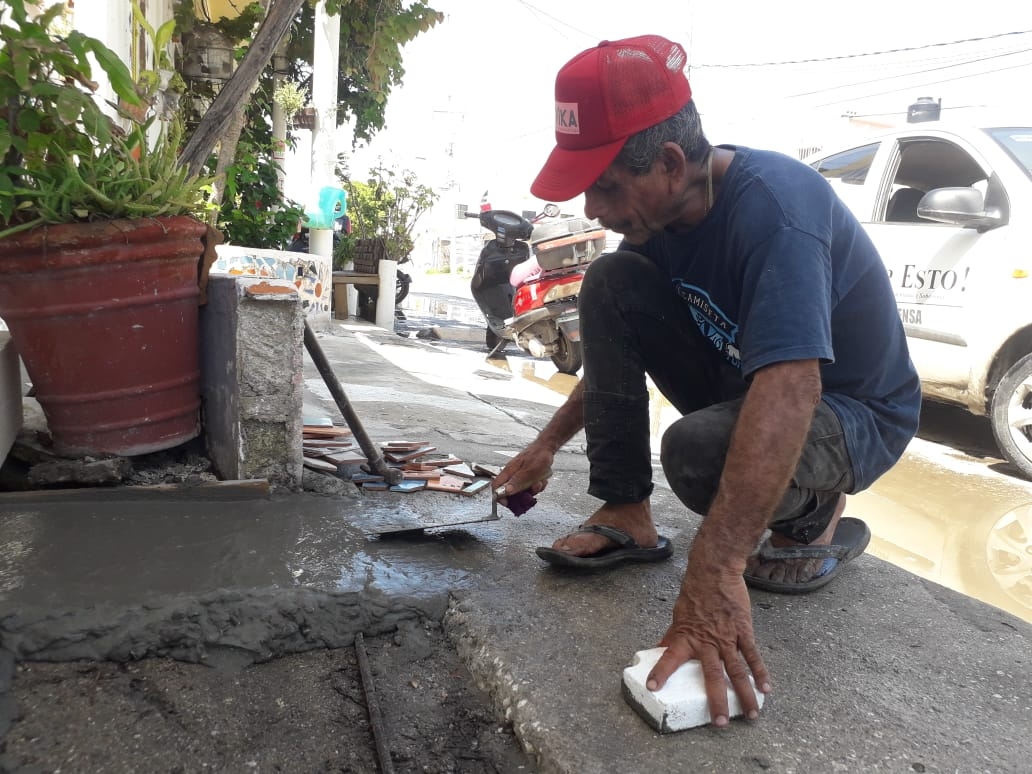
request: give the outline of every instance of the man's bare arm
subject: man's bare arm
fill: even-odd
[[[734,429],[717,493],[693,545],[692,555],[700,541],[709,556],[719,556],[725,565],[730,563],[738,574],[744,571],[747,560],[780,502],[795,471],[806,440],[815,410],[821,398],[821,382],[818,361],[809,360],[779,363],[760,370],[754,376]]]
[[[748,717],[755,717],[759,707],[749,681],[750,672],[761,690],[769,690],[769,676],[754,639],[749,597],[742,575],[748,559],[786,489],[798,463],[821,392],[819,365],[816,360],[782,363],[765,368],[755,374],[736,423],[718,491],[690,550],[687,571],[674,609],[673,622],[661,642],[667,649],[648,677],[649,688],[657,690],[686,659],[701,660],[712,719],[717,726],[727,725],[728,713],[724,675],[725,669]]]
[[[546,426],[540,433],[535,443],[543,443],[555,453],[584,427],[584,392],[583,381],[578,381],[565,402],[556,412]]]

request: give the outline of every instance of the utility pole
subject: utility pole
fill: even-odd
[[[312,87],[313,103],[316,108],[316,121],[312,136],[311,188],[310,197],[317,202],[320,189],[329,186],[339,186],[334,171],[336,158],[334,137],[337,126],[337,87],[338,83],[340,16],[327,14],[325,0],[321,0],[315,8]],[[333,222],[329,228],[309,228],[309,249],[311,253],[332,258],[332,248]]]

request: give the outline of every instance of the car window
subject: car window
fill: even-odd
[[[1014,158],[1030,177],[1032,177],[1032,127],[1011,127],[1007,128],[996,128],[984,130]]]
[[[882,217],[875,220],[898,223],[922,223],[933,225],[932,221],[921,218],[917,213],[917,206],[924,194],[936,188],[951,187],[974,187],[984,193],[988,176],[980,164],[964,149],[952,142],[933,138],[917,138],[900,141],[898,148],[898,164],[886,197]]]
[[[873,143],[830,156],[812,163],[811,166],[826,178],[850,185],[862,185],[865,181],[880,143]]]

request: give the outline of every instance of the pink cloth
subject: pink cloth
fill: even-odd
[[[540,275],[542,270],[537,260],[536,255],[531,255],[531,257],[515,266],[511,271],[509,281],[513,287],[517,287],[523,283]]]

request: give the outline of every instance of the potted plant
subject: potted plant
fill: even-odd
[[[296,115],[306,107],[306,98],[300,87],[295,83],[289,81],[285,81],[277,86],[273,92],[273,100],[282,110],[287,121],[293,121]]]
[[[162,80],[151,71],[135,82],[125,64],[102,42],[73,30],[64,35],[54,31],[64,7],[54,5],[34,18],[24,0],[7,0],[0,14],[0,317],[7,323],[45,413],[56,451],[68,454],[140,454],[176,446],[199,433],[198,266],[205,247],[205,181],[190,175],[176,162],[181,132],[176,122],[158,121],[153,112]],[[119,103],[103,105],[96,99],[91,56],[105,73]],[[159,55],[172,36],[171,22],[156,31],[144,25]]]

